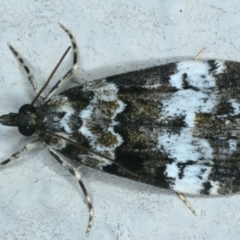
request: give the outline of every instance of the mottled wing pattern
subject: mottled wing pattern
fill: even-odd
[[[73,161],[113,174],[156,186],[188,194],[226,194],[240,191],[240,147],[239,143],[240,93],[240,63],[209,60],[211,61],[189,61],[169,64],[110,77],[100,80],[89,82],[79,87],[72,88],[52,98],[41,107],[45,114],[42,128],[54,132],[61,134],[77,141],[83,146],[88,148],[109,158],[137,174],[137,176],[125,171],[105,158],[82,150],[65,142],[66,141],[39,134],[46,143]]]

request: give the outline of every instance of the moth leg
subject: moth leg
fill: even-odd
[[[62,29],[66,32],[70,39],[72,44],[73,50],[73,65],[71,69],[60,79],[50,91],[47,96],[45,100],[44,98],[44,102],[48,101],[56,92],[56,91],[62,87],[64,83],[65,83],[74,76],[76,75],[76,70],[78,67],[78,49],[76,43],[76,41],[71,32],[67,29],[61,24],[59,24]]]
[[[36,94],[37,92],[37,88],[36,81],[34,76],[31,72],[29,68],[23,59],[20,55],[13,47],[9,42],[8,45],[10,49],[13,53],[19,62],[20,64],[24,69],[27,74],[28,79],[35,92]],[[41,96],[42,98],[44,97],[42,96]]]
[[[204,47],[197,55],[194,59],[195,60],[199,60],[203,55],[206,49]]]
[[[190,210],[196,217],[196,213],[194,209],[190,203],[184,195],[185,194],[183,194],[179,192],[175,192],[178,196]]]
[[[84,194],[88,205],[89,211],[89,221],[86,233],[87,237],[88,236],[90,232],[93,225],[93,216],[94,214],[92,202],[90,197],[83,182],[82,182],[80,173],[78,172],[79,168],[77,169],[65,161],[61,155],[56,152],[58,151],[52,150],[54,149],[48,147],[48,149],[51,155],[64,167],[77,179],[82,190]]]
[[[39,145],[40,141],[39,139],[37,140],[36,140],[28,144],[20,150],[11,155],[10,158],[9,158],[4,161],[0,163],[0,167],[4,166],[12,161],[16,160],[18,158],[25,152],[35,148],[35,147]]]

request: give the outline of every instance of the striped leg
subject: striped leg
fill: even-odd
[[[79,170],[79,168],[77,169],[65,161],[61,155],[58,152],[47,146],[50,153],[55,159],[71,173],[77,179],[82,190],[84,194],[88,205],[89,211],[89,221],[86,234],[88,236],[91,230],[93,223],[93,215],[94,215],[92,202],[90,197],[86,189],[84,184],[81,179],[81,176],[78,170]]]
[[[62,87],[64,83],[65,83],[74,76],[76,75],[76,70],[78,67],[78,51],[75,39],[70,31],[67,29],[61,24],[59,24],[62,29],[67,33],[71,41],[73,49],[73,65],[71,69],[62,77],[50,91],[47,96],[45,100],[44,98],[44,102],[48,101],[56,92],[56,91]]]
[[[33,90],[37,93],[36,91],[37,89],[35,78],[33,74],[31,72],[29,68],[26,63],[25,63],[23,59],[17,51],[12,47],[10,43],[8,43],[8,45],[10,49],[18,60],[20,64],[24,69],[27,74],[28,79],[30,83],[33,88]]]
[[[194,59],[195,60],[199,60],[203,55],[206,49],[204,48],[203,48]]]
[[[178,196],[183,202],[187,207],[188,208],[189,208],[192,213],[196,216],[196,213],[194,209],[190,203],[184,195],[184,194],[177,192],[175,192]]]
[[[1,167],[11,162],[12,161],[16,160],[18,158],[25,152],[35,148],[35,147],[39,145],[40,141],[39,139],[37,140],[36,140],[26,145],[25,147],[11,155],[11,157],[0,163],[0,167]]]

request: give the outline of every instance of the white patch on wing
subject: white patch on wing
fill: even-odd
[[[93,86],[89,84],[87,88],[93,87],[95,94],[89,105],[85,109],[80,112],[80,116],[83,122],[79,132],[88,139],[89,143],[93,150],[100,153],[107,152],[114,161],[114,153],[116,148],[122,144],[123,140],[120,134],[114,132],[114,127],[117,123],[114,118],[125,109],[126,105],[123,101],[117,99],[117,94],[118,90],[115,84],[105,83],[105,80],[102,80],[97,87],[93,84]],[[107,116],[107,120],[111,122],[108,123],[109,126],[107,130],[109,132],[116,137],[116,144],[109,146],[104,145],[99,143],[99,136],[97,136],[89,129],[88,125],[94,124],[95,121],[99,121],[104,120],[104,115],[99,108],[97,112],[95,105],[97,105],[99,101],[108,102],[114,102],[113,101],[117,103],[117,108],[111,112],[111,117]],[[100,168],[107,165],[112,164],[112,163],[105,159],[98,156],[93,157],[100,160],[99,165]],[[99,119],[93,120],[93,115],[94,113],[96,118],[96,112]]]
[[[234,153],[234,152],[238,150],[237,148],[238,140],[230,139],[228,140],[230,151],[231,151],[233,152],[229,153],[229,155]]]
[[[186,128],[182,129],[180,133],[176,134],[165,133],[158,137],[158,148],[162,148],[166,152],[169,157],[175,160],[173,163],[166,165],[166,172],[165,170],[166,177],[173,178],[175,179],[171,187],[175,191],[191,194],[200,194],[201,190],[203,190],[203,183],[207,182],[212,169],[211,164],[211,160],[213,157],[213,153],[212,149],[207,140],[192,137],[192,129]],[[219,189],[218,182],[211,182],[212,187],[210,190],[210,194],[218,194],[217,190]],[[187,165],[182,169],[179,168],[178,164],[187,163],[189,160],[197,163],[192,165],[191,164]],[[209,166],[204,165],[208,161]]]
[[[95,137],[87,127],[86,127],[84,123],[83,123],[79,130],[80,133],[88,139],[92,141],[96,141],[96,138]]]
[[[182,89],[183,84],[183,80],[182,78],[185,73],[187,74],[187,82],[191,85],[202,90],[204,89],[206,85],[205,86],[204,82],[208,82],[209,83],[209,87],[214,86],[215,86],[215,81],[214,77],[210,76],[209,73],[209,67],[208,63],[200,61],[183,61],[185,62],[181,62],[177,63],[177,73],[176,73],[170,77],[170,84],[178,89]],[[202,76],[206,76],[203,79]]]
[[[91,117],[93,110],[93,105],[91,105],[89,104],[86,108],[81,111],[79,115],[82,120],[90,120],[91,118]]]
[[[214,71],[214,74],[220,74],[224,72],[226,68],[225,63],[225,61],[217,60],[215,60],[215,65],[216,63],[217,67]]]
[[[195,113],[203,112],[204,113],[212,113],[213,109],[217,104],[219,100],[215,92],[211,90],[215,87],[215,78],[213,74],[209,74],[210,66],[208,62],[200,61],[186,61],[177,63],[177,73],[170,76],[169,82],[171,86],[175,87],[179,90],[172,94],[171,97],[162,100],[162,113],[159,120],[164,120],[164,118],[169,117],[185,116],[185,121],[188,127],[194,127]],[[218,68],[210,73],[218,74],[223,72],[225,68],[224,62],[220,61],[214,61]],[[235,110],[235,112],[240,112],[239,108],[239,104],[235,101],[231,99],[231,103]],[[187,74],[185,81],[192,87],[185,89],[184,90],[183,74]],[[197,90],[190,88],[193,87]]]
[[[232,116],[240,114],[240,104],[238,100],[234,99],[231,99],[229,100],[228,101],[234,109],[234,113],[232,114],[229,115],[234,115]]]
[[[174,159],[178,162],[185,162],[189,160],[197,162],[199,159],[203,159],[203,161],[209,161],[212,159],[213,155],[212,149],[207,140],[198,138],[192,137],[192,129],[190,128],[183,128],[180,133],[172,134],[174,133],[168,133],[167,131],[160,136],[158,138],[158,143],[157,147],[161,149],[163,148],[166,153],[167,153],[169,157]]]
[[[117,100],[118,106],[118,108],[117,108],[115,113],[114,114],[112,118],[113,121],[117,115],[118,114],[124,111],[124,110],[126,106],[126,105],[123,101],[119,100]]]
[[[188,127],[194,127],[194,125],[195,113],[200,112],[211,113],[215,105],[216,107],[215,93],[210,96],[200,91],[196,91],[189,89],[185,90],[180,90],[175,93],[169,98],[165,100],[162,101],[162,113],[160,119],[161,120],[165,119],[167,117],[185,116],[185,123],[186,121]]]
[[[60,125],[64,128],[65,132],[69,134],[73,132],[72,130],[69,126],[69,120],[72,115],[72,113],[66,112],[64,116],[60,121]]]
[[[178,89],[182,89],[183,87],[183,74],[187,74],[186,80],[188,84],[203,91],[204,92],[209,89],[215,87],[215,79],[213,75],[209,73],[210,67],[210,65],[205,61],[185,61],[177,63],[177,73],[173,74],[170,79],[170,84]],[[214,72],[214,74],[218,74],[223,72],[225,68],[224,62],[220,61],[215,61],[217,68]]]
[[[217,182],[210,180],[212,181],[209,181],[212,187],[211,188],[209,192],[209,195],[219,195],[219,191],[218,193],[219,187],[219,182]]]
[[[44,117],[43,122],[51,122],[52,125],[57,124],[55,125],[60,125],[65,131],[67,133],[72,133],[72,131],[69,125],[69,120],[72,115],[75,114],[75,111],[71,104],[68,100],[68,97],[59,95],[51,98],[51,101],[47,104],[49,108],[55,111],[56,112],[60,112],[65,113],[63,117],[61,118],[57,116],[48,115],[48,114]]]
[[[171,177],[175,179],[174,183],[171,187],[173,190],[178,192],[190,194],[195,194],[197,195],[201,193],[201,192],[204,188],[203,184],[207,182],[208,182],[208,178],[211,171],[211,166],[201,165],[189,165],[184,168],[183,172],[183,176],[184,177],[180,178],[179,177],[180,170],[176,162],[175,162],[171,164],[167,164],[167,167],[165,172],[168,177]],[[218,182],[210,181],[212,187],[211,188],[209,192],[209,193],[214,195],[218,194],[218,190],[219,186]]]

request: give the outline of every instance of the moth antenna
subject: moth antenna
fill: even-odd
[[[60,138],[64,140],[70,144],[77,147],[78,148],[84,151],[91,153],[107,160],[111,162],[117,166],[124,171],[134,176],[138,177],[138,175],[127,169],[118,163],[116,162],[112,159],[108,157],[94,151],[86,147],[85,147],[74,141],[61,135],[55,134],[55,133],[42,130],[36,128],[36,130],[45,134],[56,138]]]
[[[34,105],[34,104],[37,100],[41,94],[48,85],[53,76],[60,65],[70,49],[72,48],[69,46],[62,56],[61,58],[53,70],[46,82],[37,94],[31,103],[29,107],[29,108]]]
[[[76,71],[78,67],[78,50],[77,46],[76,41],[71,32],[61,24],[59,24],[60,26],[67,34],[71,41],[72,46],[73,50],[73,64],[70,70],[60,79],[59,80],[48,93],[45,99],[44,98],[44,103],[48,101],[65,83],[69,80],[76,75]]]
[[[71,32],[60,23],[59,22],[59,26],[66,32],[70,39],[72,43],[73,49],[73,68],[78,67],[77,63],[78,53],[77,53],[78,51],[75,38],[73,36]]]
[[[15,48],[9,43],[8,42],[8,46],[9,48],[17,59],[20,64],[23,68],[27,74],[27,77],[30,83],[33,88],[34,92],[35,90],[35,93],[37,88],[35,78],[31,71],[30,70],[26,63],[23,59],[23,58]]]

